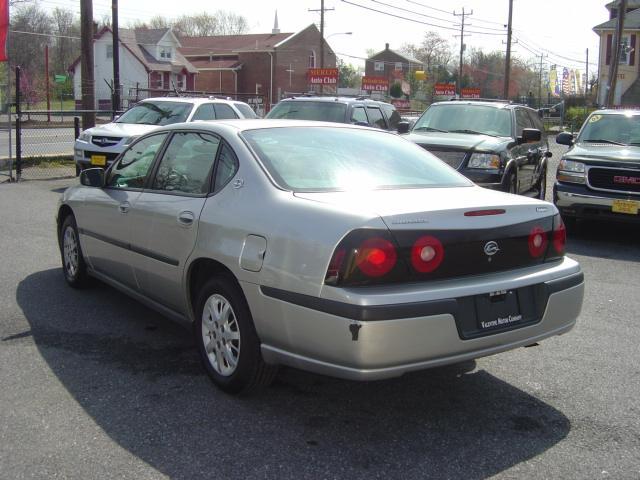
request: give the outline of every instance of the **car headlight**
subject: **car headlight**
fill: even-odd
[[[139,136],[131,136],[133,137],[125,138],[124,141],[123,145],[126,146],[127,146],[133,143]]]
[[[91,139],[91,137],[90,133],[89,133],[85,131],[85,132],[80,133],[78,140],[90,143]]]
[[[558,181],[563,182],[584,184],[586,182],[585,173],[585,164],[577,161],[563,159],[560,160],[556,177]]]
[[[501,165],[500,158],[498,155],[485,153],[473,153],[470,159],[468,164],[468,168],[489,169],[493,169],[498,170]]]

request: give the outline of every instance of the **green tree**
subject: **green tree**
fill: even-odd
[[[359,88],[361,83],[361,78],[358,71],[356,67],[351,64],[349,64],[338,58],[339,82],[338,86],[342,88]]]

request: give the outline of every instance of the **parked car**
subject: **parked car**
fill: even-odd
[[[580,264],[565,256],[565,228],[553,204],[478,187],[421,148],[392,133],[363,127],[302,121],[245,120],[180,124],[161,128],[136,140],[107,171],[98,168],[82,171],[79,184],[64,191],[57,212],[58,236],[65,280],[73,287],[84,287],[95,276],[172,318],[192,324],[198,350],[207,373],[220,388],[233,393],[270,382],[279,364],[349,379],[370,380],[398,376],[410,371],[464,361],[531,344],[570,331],[580,313],[584,287]]]
[[[239,101],[215,98],[171,97],[149,98],[137,103],[113,122],[84,130],[75,141],[74,150],[74,157],[77,172],[92,166],[108,167],[122,151],[139,136],[149,132],[160,126],[189,121],[240,118],[256,118],[256,115],[249,105]]]
[[[542,122],[536,110],[523,106],[500,101],[455,101],[433,103],[416,122],[407,138],[426,149],[476,183],[481,186],[518,194],[535,194],[536,198],[544,199],[546,190],[547,159],[552,156]]]
[[[384,102],[361,97],[354,98],[346,97],[300,96],[281,100],[264,118],[271,119],[311,120],[355,124],[363,126],[369,126],[385,130],[397,130],[399,125],[402,120],[394,105]]]
[[[557,143],[572,147],[562,156],[557,170],[554,188],[554,202],[563,216],[567,221],[579,218],[592,219],[604,219],[640,223],[640,110],[598,110],[589,115],[576,138],[572,134],[565,132],[559,134],[556,138]]]

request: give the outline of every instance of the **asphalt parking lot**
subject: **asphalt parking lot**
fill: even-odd
[[[231,397],[215,389],[201,369],[188,331],[103,284],[86,291],[71,290],[63,280],[54,232],[54,212],[59,193],[76,179],[0,184],[0,279],[0,478],[125,478],[138,479],[175,478],[293,478],[298,479],[413,478],[456,479],[507,478],[640,479],[640,243],[640,227],[609,224],[580,224],[569,233],[568,254],[581,262],[587,282],[583,312],[575,330],[533,346],[455,366],[425,371],[382,382],[356,383],[285,369],[270,389],[249,397]],[[554,145],[553,168],[561,149]]]

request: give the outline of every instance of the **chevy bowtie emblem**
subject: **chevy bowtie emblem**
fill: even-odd
[[[490,241],[485,244],[484,249],[484,253],[488,256],[487,260],[491,262],[491,257],[497,253],[500,249],[496,241]]]

